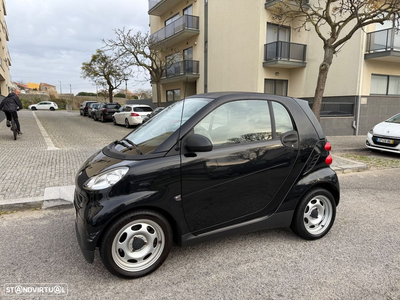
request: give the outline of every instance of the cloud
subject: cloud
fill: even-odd
[[[61,80],[63,92],[69,91],[71,83],[74,94],[80,91],[94,91],[96,87],[89,81],[81,78],[81,64],[90,60],[91,56],[98,49],[104,46],[101,40],[114,37],[113,29],[125,27],[138,31],[145,32],[149,30],[148,2],[144,0],[72,0],[66,1],[44,0],[13,0],[7,2],[7,13],[6,20],[10,36],[8,45],[12,61],[11,72],[12,80],[38,83],[43,82],[59,86]],[[130,89],[140,88],[133,78],[127,83]],[[148,81],[142,88],[150,88]]]

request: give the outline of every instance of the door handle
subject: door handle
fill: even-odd
[[[284,146],[292,148],[298,148],[298,136],[296,131],[291,131],[286,133],[281,136],[281,141]]]

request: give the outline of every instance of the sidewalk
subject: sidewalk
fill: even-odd
[[[330,143],[332,148],[331,153],[333,160],[331,167],[334,170],[338,173],[345,173],[358,172],[368,170],[368,166],[364,163],[344,158],[340,156],[341,153],[352,152],[357,152],[368,151],[365,145],[366,136],[332,136],[326,138]]]

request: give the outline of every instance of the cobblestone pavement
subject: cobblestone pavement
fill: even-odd
[[[1,168],[0,179],[0,200],[26,198],[43,196],[46,187],[73,185],[76,172],[82,163],[94,152],[116,139],[120,139],[131,131],[121,126],[114,126],[111,122],[105,123],[96,122],[87,117],[80,116],[78,112],[56,111],[35,111],[24,110],[19,112],[19,116],[23,135],[18,137],[17,141],[13,140],[12,132],[6,126],[4,121],[0,123],[0,164]],[[47,150],[47,146],[33,114],[36,115],[52,141],[59,150]]]

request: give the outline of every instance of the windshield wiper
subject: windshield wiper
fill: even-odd
[[[125,147],[126,148],[128,148],[130,150],[134,149],[133,148],[125,143],[121,141],[117,140],[114,141],[115,144],[119,144]]]
[[[142,155],[142,153],[136,144],[134,143],[130,140],[125,138],[125,139],[122,140],[125,141],[129,143],[129,144],[133,146],[139,155]]]

